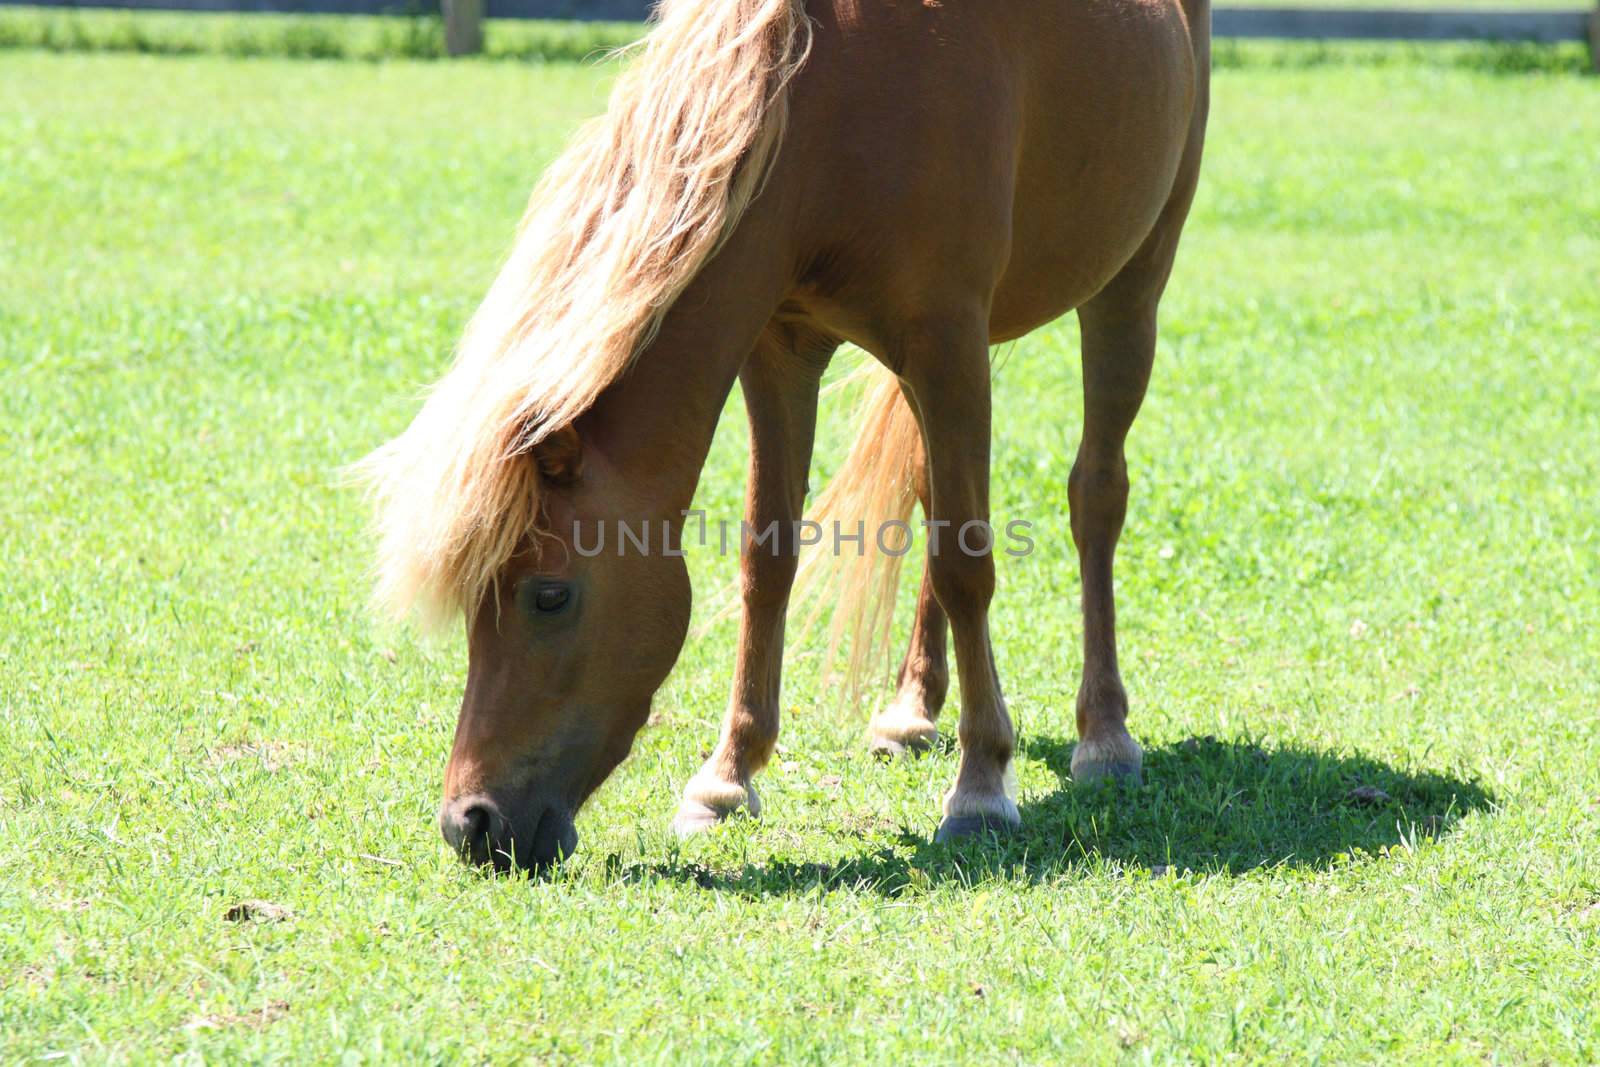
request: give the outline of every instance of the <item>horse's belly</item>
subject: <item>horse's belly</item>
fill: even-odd
[[[1028,238],[1015,247],[993,298],[990,325],[991,340],[997,343],[1018,338],[1084,304],[1108,284],[1141,246],[1165,202],[1164,189],[1160,200],[1153,196],[1140,203],[1154,205],[1148,222],[1111,229],[1081,214],[1052,227],[1037,227],[1028,232]]]
[[[1132,247],[1109,249],[1104,245],[1086,246],[1092,254],[1072,256],[1063,252],[1070,244],[1045,250],[1039,255],[1020,259],[1014,256],[995,295],[990,317],[990,336],[993,344],[1014,340],[1082,305],[1103,288],[1137,249],[1139,242],[1133,241]]]

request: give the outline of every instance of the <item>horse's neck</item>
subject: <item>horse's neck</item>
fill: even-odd
[[[737,375],[776,307],[785,284],[769,242],[753,241],[738,233],[667,312],[656,335],[621,380],[605,392],[580,425],[632,489],[643,511],[671,519],[690,506],[720,415]]]

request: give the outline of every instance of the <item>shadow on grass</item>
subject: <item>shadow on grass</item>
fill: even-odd
[[[867,889],[889,895],[946,882],[969,884],[990,878],[1039,883],[1110,864],[1159,873],[1190,871],[1235,874],[1271,867],[1320,870],[1409,841],[1444,836],[1466,813],[1489,808],[1494,798],[1474,782],[1430,771],[1402,771],[1371,758],[1293,748],[1265,749],[1248,742],[1195,738],[1146,752],[1144,787],[1108,785],[1076,789],[1069,780],[1072,744],[1046,737],[1023,740],[1021,755],[1044,763],[1059,779],[1059,789],[1021,804],[1022,830],[1006,837],[986,836],[947,846],[902,829],[897,847],[882,847],[833,863],[798,863],[776,860],[727,871],[680,863],[631,866],[619,872],[628,881],[673,880],[755,896],[809,892],[815,889]]]

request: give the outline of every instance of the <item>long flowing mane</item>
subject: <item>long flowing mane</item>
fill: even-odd
[[[786,124],[788,83],[808,52],[812,31],[801,0],[663,0],[643,47],[617,82],[606,113],[586,127],[537,183],[512,252],[465,332],[452,365],[408,428],[359,464],[378,505],[378,599],[398,614],[420,605],[435,619],[475,608],[503,566],[540,519],[540,478],[529,452],[545,437],[572,422],[627,370],[668,309],[736,225],[769,171]]]

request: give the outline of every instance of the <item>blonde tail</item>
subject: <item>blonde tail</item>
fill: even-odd
[[[833,613],[827,663],[835,663],[841,645],[847,646],[843,693],[854,697],[878,656],[886,651],[902,561],[912,544],[909,523],[925,469],[923,444],[919,427],[895,376],[882,367],[868,365],[875,381],[859,407],[859,434],[845,462],[818,499],[811,518],[822,526],[822,542],[803,558],[794,588],[793,602],[812,600],[806,629],[829,604]],[[853,539],[860,532],[862,541],[841,541],[839,535]]]

